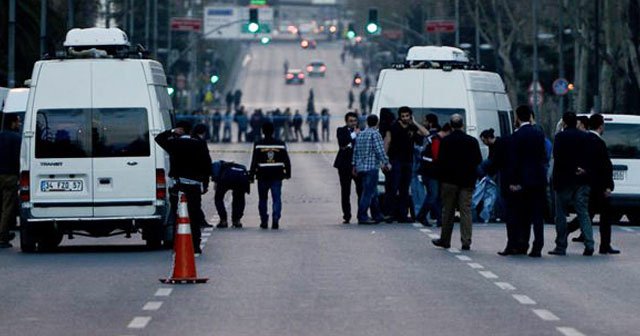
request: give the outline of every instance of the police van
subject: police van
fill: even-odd
[[[512,109],[502,80],[498,74],[482,70],[479,66],[471,63],[462,49],[443,46],[416,46],[409,49],[405,64],[394,64],[392,68],[384,69],[379,73],[372,110],[374,114],[378,114],[382,108],[388,108],[397,116],[397,109],[403,105],[412,108],[416,122],[422,122],[424,116],[430,113],[437,115],[441,125],[449,121],[452,114],[459,114],[463,116],[467,134],[477,138],[482,130],[493,128],[497,137],[510,134],[512,130]],[[483,155],[488,155],[488,148],[481,144]]]
[[[146,58],[143,48],[132,49],[125,33],[117,28],[70,29],[63,44],[65,49],[54,57],[36,62],[32,74],[24,124],[20,164],[21,170],[19,183],[21,236],[21,249],[26,252],[49,249],[58,245],[65,236],[81,235],[100,237],[141,232],[149,247],[159,247],[163,240],[170,241],[172,236],[166,226],[168,215],[167,175],[169,164],[168,156],[153,140],[158,133],[173,126],[173,108],[168,94],[165,74],[161,63]]]

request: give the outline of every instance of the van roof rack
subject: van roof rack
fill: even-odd
[[[42,59],[67,59],[90,58],[116,58],[120,59],[131,58],[149,58],[149,52],[140,44],[132,47],[126,33],[117,28],[90,28],[84,29],[74,28],[67,32],[65,40],[63,43],[63,49],[56,51],[54,56],[45,54]]]
[[[483,70],[486,68],[484,66],[479,64],[467,62],[445,61],[407,61],[400,63],[393,63],[390,67],[397,70],[410,69],[442,69],[443,71],[460,70]]]

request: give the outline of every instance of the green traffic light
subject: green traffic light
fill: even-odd
[[[212,84],[216,84],[219,80],[221,78],[217,75],[212,75],[210,78],[210,80]]]
[[[168,86],[167,91],[170,96],[173,95],[174,91],[175,91],[174,88],[170,87],[169,88]]]
[[[349,31],[347,32],[347,36],[350,40],[351,39],[355,38],[356,34],[354,31]]]
[[[255,33],[258,32],[259,28],[260,28],[259,24],[254,22],[250,22],[247,27],[249,32],[251,33]]]
[[[375,23],[369,23],[366,27],[366,29],[369,34],[373,34],[377,32],[379,28],[377,24]]]
[[[261,41],[262,44],[268,44],[270,42],[270,38],[266,36],[265,36],[263,37],[262,37],[260,41]]]

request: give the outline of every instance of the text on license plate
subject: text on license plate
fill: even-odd
[[[613,173],[613,180],[624,180],[626,176],[626,171],[624,170],[614,170]]]
[[[41,191],[46,192],[57,192],[66,191],[77,192],[83,190],[83,180],[42,180],[40,183],[40,187]]]

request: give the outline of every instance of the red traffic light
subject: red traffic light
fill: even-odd
[[[304,49],[307,49],[309,46],[310,45],[308,40],[303,40],[300,42],[300,46]]]

